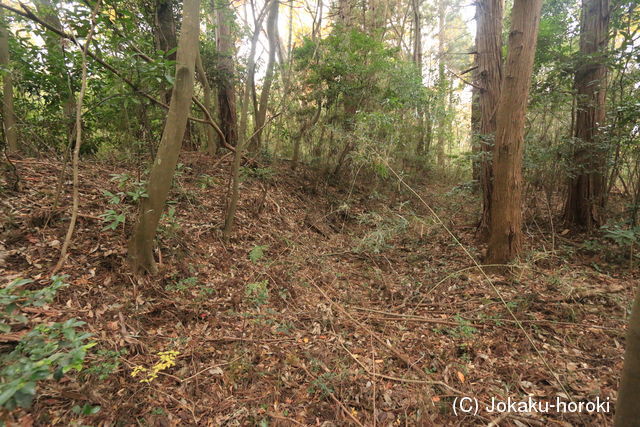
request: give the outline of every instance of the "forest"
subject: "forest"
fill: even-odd
[[[640,426],[640,29],[640,1],[623,0],[0,0],[0,78],[2,85],[0,156],[0,425],[15,426],[518,426]]]

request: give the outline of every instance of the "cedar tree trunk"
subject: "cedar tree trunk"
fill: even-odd
[[[511,262],[521,251],[522,227],[522,166],[525,116],[535,52],[542,0],[515,0],[512,11],[508,48],[508,54],[496,116],[496,134],[493,155],[494,186],[491,201],[491,221],[487,255],[487,263],[492,264],[501,264]]]

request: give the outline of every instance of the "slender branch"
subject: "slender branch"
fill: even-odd
[[[71,35],[63,31],[48,23],[38,16],[24,3],[20,2],[21,10],[0,2],[1,7],[36,23],[63,38],[71,41],[83,51],[86,47]],[[99,64],[118,77],[126,84],[131,87],[134,91],[148,99],[153,103],[167,110],[169,106],[152,95],[138,88],[136,84],[125,76],[119,71],[87,48],[86,55],[90,57]],[[188,117],[191,121],[208,124],[221,136],[223,142],[223,146],[231,151],[235,151],[234,147],[228,144],[218,125],[216,124],[208,110],[201,102],[194,98],[194,101],[198,107],[205,115],[206,119],[202,119],[190,116]],[[131,46],[141,58],[148,62],[153,62],[152,58],[142,52],[134,46]]]
[[[479,67],[478,66],[474,66],[470,68],[461,72],[460,75],[464,75],[465,74],[475,70]]]
[[[101,5],[101,0],[98,1],[90,17],[91,26],[87,37],[86,42],[81,51],[82,59],[82,73],[81,86],[76,105],[76,138],[73,156],[73,192],[72,213],[68,229],[61,250],[59,259],[54,269],[54,272],[58,271],[65,263],[67,256],[67,252],[71,242],[78,215],[79,203],[79,160],[80,148],[82,140],[82,110],[83,102],[87,87],[87,57],[88,47],[94,34],[95,28],[97,23],[95,19]],[[72,36],[73,40],[78,44],[77,40]]]
[[[221,139],[222,145],[234,152],[235,148],[228,143],[224,134],[212,117],[207,107],[198,100],[194,94],[193,101],[205,115],[205,120],[195,120],[195,118],[190,118],[191,120],[201,122],[212,126]],[[142,51],[135,45],[129,42],[128,44],[138,55],[143,60],[148,63],[154,63],[155,60]],[[112,30],[119,36],[126,40],[128,40],[109,18],[107,21],[111,26]],[[86,1],[84,1],[85,4],[90,4]]]
[[[447,71],[448,72],[459,79],[463,82],[473,87],[481,90],[485,89],[475,84],[468,81],[447,67],[446,69]],[[471,70],[468,70],[464,72],[467,72]]]
[[[0,2],[0,7],[4,8],[18,15],[35,22],[50,31],[65,39],[69,40],[72,42],[82,50],[86,47],[73,36],[63,31],[48,23],[34,13],[28,6],[23,3],[19,3],[23,9],[23,11]],[[98,63],[118,77],[137,92],[155,103],[168,110],[168,106],[151,95],[139,89],[136,84],[131,81],[120,72],[91,51],[87,49],[86,54]]]

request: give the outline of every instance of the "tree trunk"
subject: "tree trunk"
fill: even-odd
[[[96,23],[95,19],[100,9],[101,3],[102,2],[98,1],[90,17],[91,26],[86,38],[84,46],[81,52],[82,63],[81,68],[81,86],[76,103],[75,142],[73,153],[73,182],[72,213],[66,235],[60,251],[60,257],[53,271],[54,273],[60,269],[65,263],[69,246],[70,246],[78,215],[79,205],[79,172],[80,150],[82,142],[82,114],[83,103],[87,87],[87,52],[94,34]]]
[[[364,30],[368,32],[369,35],[374,36],[380,41],[384,40],[388,17],[389,5],[392,3],[387,0],[371,0],[369,7],[369,28],[364,27]],[[424,2],[422,0],[418,0],[419,6]],[[401,2],[397,4],[400,6]]]
[[[268,14],[267,21],[267,32],[269,43],[269,53],[267,66],[262,89],[255,119],[255,131],[251,141],[250,148],[253,152],[257,152],[260,148],[261,143],[262,129],[265,124],[270,91],[273,79],[276,52],[278,44],[277,35],[277,29],[279,6],[279,0],[272,0]]]
[[[496,114],[496,135],[493,156],[494,185],[491,201],[491,220],[487,259],[488,264],[503,264],[511,261],[520,253],[522,234],[522,208],[521,204],[522,190],[522,165],[525,116],[536,45],[542,0],[515,0],[512,11],[506,67]]]
[[[479,102],[480,90],[475,86],[470,90],[472,91],[471,110],[471,134],[472,156],[472,178],[474,182],[474,192],[476,192],[480,187],[476,184],[481,182],[481,157],[482,151],[480,136],[480,106]],[[477,77],[474,72],[474,80],[477,81]],[[477,48],[477,40],[476,42],[476,50]]]
[[[4,13],[0,9],[0,66],[7,71],[2,75],[3,84],[2,113],[4,134],[6,141],[8,153],[16,153],[18,150],[18,143],[16,123],[13,101],[13,84],[10,66],[10,62],[8,41],[9,33],[4,17]]]
[[[175,18],[173,12],[173,7],[172,0],[157,0],[155,14],[155,20],[156,30],[155,34],[157,47],[165,53],[173,49],[177,46],[177,39]],[[177,52],[173,52],[165,56],[167,59],[174,60],[177,58]]]
[[[317,107],[314,114],[308,121],[304,121],[300,128],[299,132],[294,138],[294,148],[291,166],[292,169],[295,170],[298,164],[300,155],[300,146],[302,141],[305,137],[307,133],[317,122],[320,116],[322,108],[322,103],[318,101]]]
[[[346,156],[351,150],[352,144],[350,135],[355,129],[355,117],[358,110],[359,102],[349,93],[343,93],[342,102],[343,113],[342,126],[345,132],[348,136],[345,145],[341,151],[339,157],[331,175],[334,176],[338,173]],[[342,31],[351,39],[351,31],[354,27],[353,7],[352,0],[338,0],[338,11],[337,24],[341,26]],[[347,85],[353,82],[352,76],[347,76],[345,80]]]
[[[173,0],[156,0],[155,17],[155,28],[154,34],[157,48],[165,53],[165,58],[171,60],[176,60],[177,35],[176,24],[176,19],[174,13],[174,4]],[[183,144],[187,150],[191,150],[195,149],[192,139],[190,123],[187,123]],[[170,104],[172,94],[172,90],[164,90],[163,96],[165,103]]]
[[[156,48],[166,53],[176,48],[177,44],[176,25],[173,10],[172,0],[156,0],[156,4],[154,18],[154,25],[155,23],[154,34]],[[165,90],[162,97],[165,103],[170,104],[172,91]],[[176,51],[165,56],[168,60],[176,60]]]
[[[633,310],[629,323],[626,340],[626,349],[624,359],[624,365],[618,397],[616,405],[615,427],[636,427],[640,426],[640,416],[638,416],[638,404],[640,401],[640,289],[637,289]]]
[[[351,0],[338,0],[338,12],[337,23],[347,28],[351,28],[352,13],[352,9]]]
[[[422,83],[423,62],[422,57],[422,24],[420,6],[421,8],[422,0],[412,0],[412,8],[414,23],[413,61],[420,75],[421,83]],[[416,147],[416,154],[419,156],[423,155],[425,151],[425,127],[424,123],[425,119],[424,109],[424,105],[418,105],[417,109],[418,123],[418,139]]]
[[[292,61],[293,37],[293,19],[294,9],[293,0],[289,0],[288,16],[287,47],[287,55],[286,57],[287,61],[287,65],[290,66]],[[312,40],[313,36],[314,29],[312,24]],[[285,62],[283,61],[283,67]],[[314,19],[315,21],[315,14]]]
[[[228,203],[223,234],[223,238],[226,242],[230,237],[233,227],[239,194],[239,170],[245,144],[247,139],[246,135],[248,124],[248,112],[252,88],[254,83],[255,69],[255,56],[261,28],[262,24],[262,14],[259,19],[255,22],[254,32],[252,36],[250,50],[247,65],[247,76],[243,96],[241,111],[239,136],[231,172],[232,184],[228,198]]]
[[[140,214],[129,243],[129,256],[133,272],[146,272],[155,273],[157,269],[153,255],[153,245],[159,221],[171,186],[187,123],[193,91],[195,63],[198,52],[199,16],[200,0],[184,0],[183,9],[183,18],[179,43],[177,52],[176,75],[168,114],[160,143],[155,160],[152,166],[147,187],[148,197],[143,199],[140,206]]]
[[[432,107],[429,101],[425,107],[424,118],[425,133],[424,136],[424,152],[426,153],[430,152],[432,146],[433,140],[433,126]]]
[[[238,142],[238,131],[236,98],[236,93],[234,80],[235,76],[235,70],[234,61],[235,49],[233,37],[231,30],[231,23],[234,19],[229,0],[219,0],[216,9],[216,38],[218,61],[217,59],[218,77],[218,99],[220,123],[220,127],[228,144],[232,146],[236,146]]]
[[[321,35],[322,25],[323,14],[323,10],[324,0],[317,0],[316,8],[316,12],[314,15],[314,20],[311,37],[314,42]]]
[[[483,193],[483,209],[480,224],[478,229],[482,239],[486,240],[489,235],[492,191],[493,187],[492,154],[495,140],[496,122],[496,112],[500,94],[500,87],[502,80],[502,34],[503,0],[479,0],[477,4],[476,64],[478,67],[476,71],[478,91],[478,98],[479,120],[478,124],[479,166],[480,185]]]
[[[198,53],[196,61],[196,70],[198,78],[203,88],[204,100],[204,106],[212,113],[212,102],[211,89],[206,72],[202,63],[201,55]],[[207,152],[212,155],[216,154],[219,147],[216,140],[214,128],[208,124],[203,124],[207,143]]]
[[[565,208],[565,220],[568,226],[589,230],[602,224],[602,209],[604,189],[604,173],[606,166],[606,150],[602,149],[603,141],[600,140],[600,127],[604,125],[605,117],[606,87],[607,69],[605,63],[605,53],[608,41],[609,13],[609,0],[583,0],[580,42],[580,57],[583,61],[579,66],[575,76],[575,88],[577,92],[575,142],[573,161],[577,170],[570,180]]]
[[[445,158],[446,132],[446,110],[447,110],[445,64],[444,60],[445,52],[445,34],[446,8],[444,0],[438,0],[438,89],[438,104],[437,108],[438,128],[436,153],[437,165],[444,168]]]

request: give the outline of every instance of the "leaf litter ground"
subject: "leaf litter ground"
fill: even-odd
[[[63,269],[71,286],[61,291],[54,304],[28,313],[32,322],[81,318],[98,343],[84,371],[57,382],[42,383],[33,409],[6,414],[7,420],[25,425],[239,425],[487,425],[610,425],[612,414],[481,414],[474,416],[455,415],[451,406],[456,397],[469,396],[481,401],[566,398],[567,391],[574,401],[615,400],[623,354],[625,324],[639,274],[615,257],[586,251],[580,240],[552,235],[543,225],[549,218],[528,218],[526,258],[507,276],[490,276],[543,355],[546,366],[495,293],[470,260],[417,200],[396,185],[366,191],[363,177],[335,187],[319,183],[305,167],[294,172],[285,164],[271,165],[272,177],[247,164],[233,239],[226,244],[220,239],[229,164],[225,160],[212,171],[210,158],[187,152],[170,197],[172,210],[163,219],[159,236],[160,274],[154,278],[130,276],[126,267],[126,240],[136,208],[131,204],[110,205],[102,190],[120,191],[111,174],[137,174],[120,166],[86,162],[81,169],[81,213],[68,262]],[[66,182],[60,207],[50,215],[60,165],[40,158],[16,161],[22,182],[22,192],[4,196],[0,272],[7,282],[16,277],[28,277],[46,285],[68,223],[71,182]],[[417,182],[412,185],[435,207],[461,242],[478,258],[482,255],[473,228],[479,201],[467,191]],[[152,367],[158,360],[158,352],[177,351],[176,364],[148,383],[130,375],[136,367]],[[106,231],[102,215],[110,209],[128,213],[126,222]],[[73,405],[101,406],[95,415],[81,416],[72,411]],[[17,337],[0,335],[0,345],[10,350]]]

